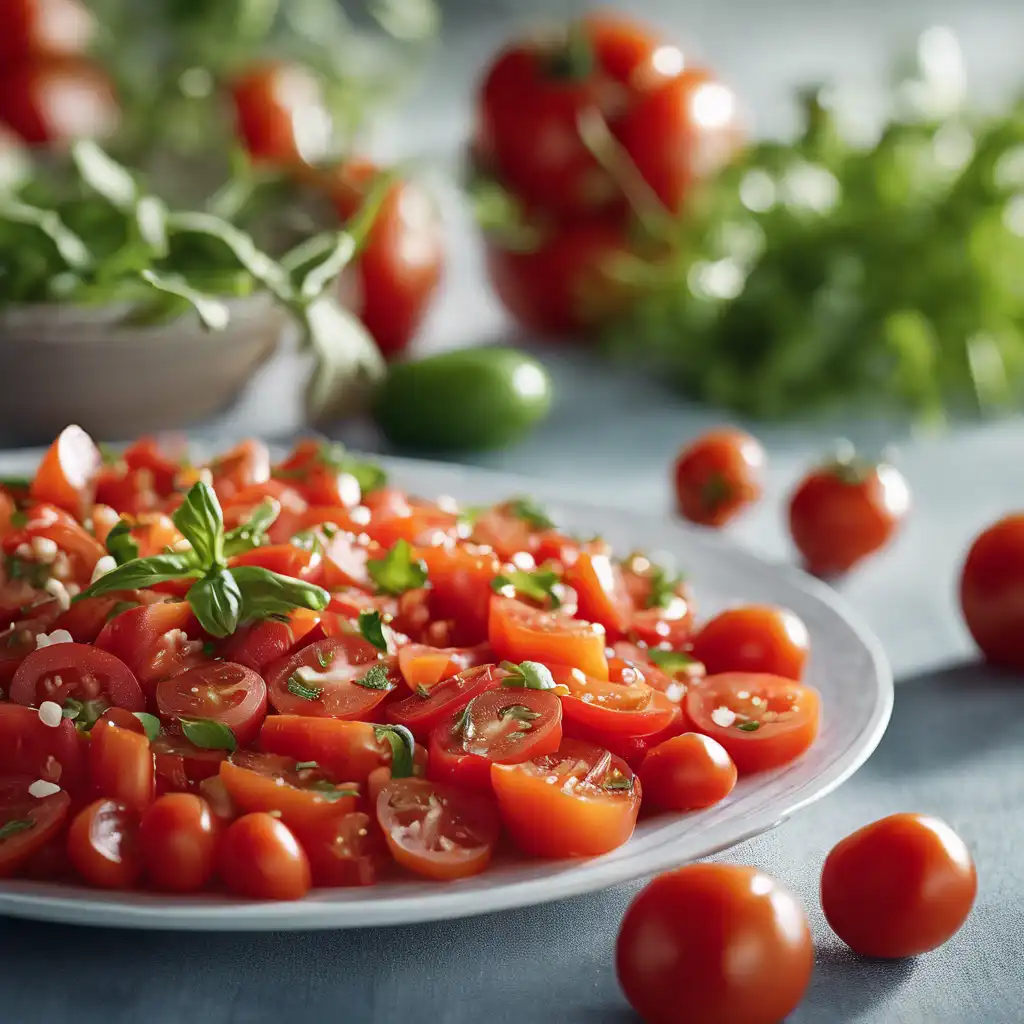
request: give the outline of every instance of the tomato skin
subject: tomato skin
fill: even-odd
[[[648,751],[639,772],[645,796],[654,806],[668,810],[689,811],[706,808],[718,803],[730,794],[737,780],[737,769],[726,751],[717,741],[699,733],[685,733],[659,744]]]
[[[1017,670],[1024,669],[1024,513],[1004,517],[975,537],[962,568],[959,589],[960,604],[965,622],[975,642],[987,660],[995,665]]]
[[[96,646],[115,655],[129,667],[145,693],[152,694],[157,682],[181,672],[190,666],[191,661],[187,646],[182,641],[180,633],[198,633],[198,624],[190,606],[185,601],[168,601],[124,611],[109,622],[96,639]]]
[[[119,727],[111,721],[100,719],[92,730],[89,743],[88,766],[91,787],[95,797],[114,801],[139,814],[153,801],[155,794],[155,771],[153,754],[147,736],[136,731]]]
[[[229,889],[241,896],[253,899],[297,900],[306,895],[311,885],[311,872],[309,860],[292,831],[280,821],[267,814],[258,812],[245,815],[231,824],[223,835],[218,856],[220,877]]]
[[[259,672],[270,663],[289,654],[320,622],[320,613],[298,607],[288,614],[288,622],[266,619],[239,629],[224,641],[221,652],[225,658]]]
[[[491,582],[500,570],[500,563],[496,555],[485,548],[445,545],[415,548],[415,556],[426,562],[431,588],[427,602],[434,618],[455,621],[456,629],[452,637],[453,645],[470,646],[478,644],[487,638],[489,609],[492,595]]]
[[[707,677],[702,684],[690,688],[685,699],[685,713],[696,730],[715,739],[725,748],[742,775],[781,766],[804,754],[816,739],[820,721],[820,695],[813,688],[779,676],[751,673],[726,673]],[[711,715],[722,706],[743,716],[728,726],[717,725]],[[737,727],[747,716],[760,722],[757,730],[745,731]],[[765,721],[761,717],[767,709],[779,715],[775,720]],[[749,697],[756,697],[763,703],[754,707]]]
[[[27,521],[23,529],[6,537],[3,541],[4,553],[14,554],[20,545],[37,537],[51,540],[68,556],[73,580],[83,586],[87,585],[97,562],[106,552],[102,545],[81,526],[69,512],[50,504],[35,504],[26,511]]]
[[[147,603],[154,595],[148,591],[122,591],[96,597],[86,597],[75,602],[55,620],[50,631],[61,629],[67,630],[71,634],[74,641],[81,644],[92,644],[103,630],[116,607],[120,604],[134,602],[140,604]]]
[[[231,566],[257,566],[279,574],[299,579],[310,579],[320,570],[322,559],[318,553],[300,548],[290,544],[282,544],[256,548],[232,559]]]
[[[626,998],[647,1024],[679,1024],[681,999],[685,997],[685,1021],[689,1024],[777,1024],[797,1006],[808,985],[813,967],[814,954],[810,931],[802,908],[790,892],[758,869],[702,862],[659,876],[642,890],[625,913],[616,944],[616,971]]]
[[[3,32],[0,36],[0,67],[40,54],[55,55],[66,55],[82,53],[87,49],[95,30],[95,22],[88,9],[78,0],[8,0],[3,11]]]
[[[746,606],[726,610],[705,624],[692,640],[692,656],[704,664],[708,674],[713,675],[726,672],[749,672],[773,674],[796,680],[802,677],[809,649],[809,636],[805,625],[795,614],[785,609],[763,606]]]
[[[639,677],[629,684],[591,679],[576,669],[556,665],[549,666],[555,682],[568,688],[569,694],[561,697],[562,706],[566,719],[585,729],[591,729],[599,733],[630,736],[652,735],[666,729],[678,716],[678,707],[666,695],[653,689]]]
[[[63,788],[76,793],[81,786],[84,772],[82,746],[72,721],[66,718],[55,728],[44,725],[36,710],[16,704],[0,703],[0,775],[20,775],[31,776],[31,781],[38,779],[59,783]]]
[[[101,799],[94,802],[79,812],[72,822],[67,837],[69,859],[77,872],[90,885],[107,889],[133,889],[142,873],[142,863],[137,844],[138,816],[125,806],[112,800]]]
[[[763,488],[762,480],[766,461],[765,451],[759,441],[748,433],[729,427],[724,427],[706,433],[682,449],[674,465],[674,481],[678,514],[693,522],[710,527],[722,527],[751,505],[760,499]]]
[[[251,439],[242,442],[234,448],[212,460],[207,467],[212,475],[214,488],[222,504],[229,504],[255,486],[267,484],[271,474],[271,461],[269,449],[262,441]]]
[[[313,883],[317,887],[353,887],[374,885],[389,868],[391,860],[384,838],[375,821],[367,813],[351,812],[328,820],[312,828],[304,830],[301,836],[302,845],[310,861]]]
[[[188,893],[200,890],[209,882],[215,871],[218,842],[221,826],[204,799],[191,794],[175,793],[162,796],[148,808],[141,818],[139,829],[139,845],[147,879],[156,888],[167,892]]]
[[[891,959],[915,956],[938,948],[958,932],[971,911],[977,890],[977,872],[965,842],[945,823],[928,815],[894,814],[859,829],[835,846],[825,861],[821,881],[821,902],[828,924],[858,955]]]
[[[293,715],[274,715],[267,718],[260,733],[260,746],[268,752],[286,756],[296,761],[315,761],[326,771],[335,777],[359,783],[364,782],[373,770],[390,764],[392,751],[390,742],[377,736],[372,723],[330,718],[317,718]]]
[[[20,872],[23,867],[31,869],[38,855],[59,833],[68,815],[71,799],[64,791],[39,799],[31,796],[27,790],[36,778],[31,776],[0,775],[0,827],[14,820],[32,822],[31,826],[0,841],[0,878],[7,878]]]
[[[789,527],[795,545],[802,556],[808,571],[820,576],[836,575],[849,571],[853,566],[889,543],[909,512],[911,501],[909,488],[902,474],[889,464],[867,465],[853,462],[822,467],[811,472],[799,484],[789,500]]]
[[[206,780],[217,777],[221,765],[228,753],[224,750],[203,749],[195,746],[182,736],[165,732],[152,744],[157,778],[157,795],[167,792],[198,790]]]
[[[469,670],[440,683],[425,697],[415,695],[388,705],[386,717],[389,722],[409,728],[415,738],[423,742],[428,740],[433,730],[441,723],[462,709],[479,694],[501,685],[501,680],[508,674],[492,664]]]
[[[45,699],[62,703],[69,695],[87,699],[103,696],[113,704],[131,711],[145,710],[145,699],[137,681],[128,667],[114,655],[87,644],[61,643],[44,647],[30,654],[21,662],[11,682],[10,699],[16,703],[38,707]]]
[[[52,504],[64,509],[81,521],[85,519],[94,501],[97,480],[102,464],[102,457],[96,445],[86,432],[77,426],[69,426],[63,430],[44,455],[30,487],[30,496],[37,502]]]
[[[578,596],[578,613],[581,618],[600,623],[605,629],[610,642],[620,639],[628,632],[633,611],[633,607],[621,570],[608,554],[601,552],[582,551],[576,561],[569,569],[566,575],[566,582],[575,589]]]
[[[407,686],[414,692],[420,687],[430,690],[439,683],[469,669],[493,661],[492,652],[484,645],[473,648],[437,648],[420,644],[407,644],[398,650],[399,669]]]

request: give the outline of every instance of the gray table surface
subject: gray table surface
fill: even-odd
[[[734,532],[736,539],[774,558],[790,558],[780,512],[784,496],[802,468],[834,435],[845,435],[871,449],[893,442],[916,497],[915,515],[894,548],[845,582],[841,588],[881,637],[897,674],[897,701],[891,727],[873,759],[840,791],[775,831],[732,850],[722,859],[761,866],[799,892],[812,919],[819,954],[811,990],[790,1020],[802,1024],[1019,1024],[1024,1018],[1024,865],[1021,851],[1024,802],[1024,686],[978,665],[957,615],[954,580],[967,542],[986,522],[1024,502],[1024,423],[964,428],[942,437],[918,437],[899,424],[851,422],[761,430],[772,460],[767,498]],[[401,929],[314,934],[216,935],[145,934],[0,921],[0,1021],[13,1022],[275,1024],[420,1022],[514,1024],[618,1024],[633,1020],[616,986],[610,958],[619,919],[637,884],[504,915]],[[665,22],[683,24],[752,101],[759,125],[784,128],[788,115],[781,98],[793,83],[834,72],[867,80],[893,41],[935,21],[956,27],[983,96],[1004,92],[1017,73],[1024,12],[1014,0],[969,5],[942,0],[850,5],[742,2],[688,5],[684,15],[665,0],[656,6]],[[829,933],[816,902],[819,865],[833,842],[863,823],[897,810],[927,811],[944,817],[965,836],[977,859],[981,884],[977,905],[964,930],[942,950],[912,962],[889,965],[859,962]],[[513,451],[474,459],[477,464],[547,478],[568,494],[651,509],[664,508],[669,496],[666,468],[680,443],[721,416],[681,405],[648,381],[610,373],[582,355],[548,356],[560,389],[554,416],[535,436]],[[461,5],[444,55],[406,117],[377,140],[380,150],[442,152],[465,130],[467,82],[512,20],[541,2]],[[431,348],[509,334],[481,280],[476,251],[459,209],[448,199],[453,226],[452,273],[425,343]],[[295,365],[285,356],[269,367],[238,409],[201,431],[208,436],[252,431],[283,435],[296,428]],[[372,450],[374,435],[350,430],[341,435]]]

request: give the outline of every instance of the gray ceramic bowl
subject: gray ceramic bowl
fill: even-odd
[[[125,309],[110,307],[92,309],[50,305],[26,307],[0,314],[0,431],[26,441],[49,442],[67,423],[77,423],[98,439],[111,439],[176,428],[205,418],[231,404],[260,365],[274,352],[288,319],[266,294],[230,301],[231,320],[222,332],[205,332],[192,314],[165,325],[141,328],[121,326]]]

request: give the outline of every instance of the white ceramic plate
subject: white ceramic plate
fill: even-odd
[[[100,895],[96,890],[11,880],[0,884],[0,913],[79,924],[189,930],[341,928],[412,923],[505,910],[592,891],[657,872],[716,852],[769,829],[836,788],[858,769],[877,746],[888,723],[893,700],[892,676],[878,642],[828,587],[787,566],[769,564],[715,534],[683,526],[669,519],[559,499],[552,486],[466,468],[400,460],[384,460],[401,486],[425,495],[447,494],[472,504],[496,501],[513,494],[529,493],[544,498],[559,520],[582,533],[600,533],[621,552],[638,548],[672,555],[692,581],[702,615],[733,602],[761,602],[787,606],[803,619],[811,633],[812,651],[808,680],[822,692],[824,713],[821,735],[805,757],[781,770],[741,780],[731,797],[712,809],[688,815],[664,815],[641,821],[630,843],[610,854],[586,861],[558,862],[511,860],[497,864],[481,876],[451,884],[401,880],[363,890],[321,890],[295,903],[246,902],[220,897],[173,898],[137,893]],[[33,464],[24,456],[0,456],[0,473],[26,472]]]

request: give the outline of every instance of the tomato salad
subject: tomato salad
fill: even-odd
[[[561,530],[531,498],[514,498],[492,507],[459,509],[450,499],[426,500],[391,487],[383,470],[326,441],[304,440],[280,463],[256,440],[199,465],[184,452],[143,438],[120,453],[102,452],[80,428],[70,426],[55,441],[32,480],[3,480],[0,502],[0,875],[76,881],[104,888],[195,892],[218,885],[250,898],[298,899],[313,886],[365,886],[402,871],[442,881],[484,872],[500,843],[531,857],[595,857],[628,842],[640,811],[694,811],[726,798],[739,775],[779,766],[803,754],[818,733],[819,695],[801,682],[807,634],[788,611],[764,608],[695,626],[694,598],[686,582],[639,553],[620,559],[600,540],[582,541]],[[701,650],[719,674],[705,676]]]

